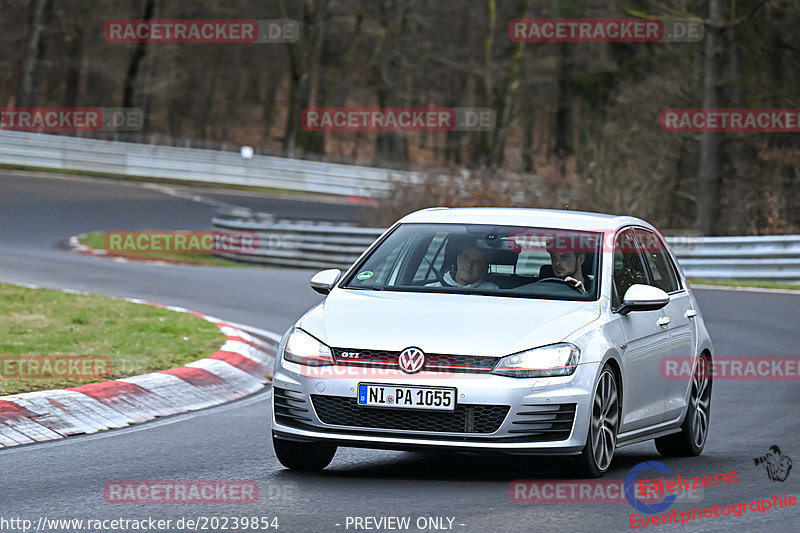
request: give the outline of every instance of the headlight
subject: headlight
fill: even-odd
[[[496,364],[491,373],[506,376],[524,378],[572,375],[580,359],[580,349],[575,345],[568,343],[560,343],[524,351],[501,358]]]
[[[299,329],[294,329],[287,340],[284,350],[283,356],[285,360],[309,366],[320,366],[333,365],[334,363],[330,348],[307,333]]]

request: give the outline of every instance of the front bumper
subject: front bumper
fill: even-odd
[[[324,442],[339,446],[401,450],[433,448],[490,453],[565,455],[580,453],[586,442],[594,383],[600,366],[596,363],[580,364],[572,376],[522,379],[487,374],[422,372],[410,375],[394,370],[361,367],[344,369],[338,366],[309,368],[279,358],[273,378],[272,432],[277,438],[306,442]],[[457,412],[429,412],[421,417],[399,412],[415,410],[373,408],[356,406],[358,383],[394,384],[412,386],[456,388]],[[464,428],[454,431],[453,416],[464,416]],[[477,418],[490,411],[494,419],[483,423]],[[358,416],[365,409],[373,411],[363,418]],[[496,416],[501,407],[507,407],[502,416]],[[421,419],[427,427],[414,427]],[[331,403],[344,408],[331,410]],[[446,422],[438,425],[437,417]]]

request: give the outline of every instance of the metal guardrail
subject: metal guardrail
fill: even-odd
[[[686,274],[691,277],[715,279],[753,279],[800,282],[800,235],[779,235],[775,236],[696,237],[674,237],[667,240]]]
[[[374,240],[383,233],[383,229],[333,225],[308,222],[279,221],[217,217],[212,220],[216,229],[255,232],[258,237],[258,249],[254,252],[217,254],[223,257],[240,261],[280,266],[311,268],[348,268]],[[800,281],[800,235],[781,236],[709,237],[666,237],[686,275],[697,278],[782,280],[787,281]]]
[[[214,228],[223,230],[256,232],[258,239],[257,247],[238,253],[222,253],[214,255],[239,261],[289,267],[318,268],[339,268],[344,269],[350,266],[373,241],[383,233],[384,229],[366,228],[326,224],[319,224],[312,222],[250,220],[218,217],[213,219]]]
[[[297,191],[368,197],[381,197],[389,191],[391,178],[417,180],[420,176],[415,173],[360,166],[339,164],[257,155],[247,159],[234,152],[133,143],[13,131],[0,131],[0,164],[33,166],[46,168],[117,174],[121,175],[284,189]]]

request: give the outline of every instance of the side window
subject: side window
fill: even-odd
[[[638,243],[646,262],[650,273],[651,285],[659,288],[668,293],[679,290],[679,286],[676,275],[669,258],[664,248],[664,244],[658,235],[650,231],[639,229],[634,230]]]
[[[614,283],[616,291],[612,303],[615,307],[620,305],[622,299],[630,286],[637,284],[647,284],[647,277],[637,249],[634,236],[631,230],[625,230],[617,235],[615,242],[614,253],[614,267],[613,271]]]

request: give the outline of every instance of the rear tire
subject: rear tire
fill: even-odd
[[[602,371],[594,392],[590,422],[586,443],[575,465],[575,474],[582,478],[598,478],[607,472],[613,458],[620,418],[619,396],[615,375],[609,367],[605,366]]]
[[[689,404],[685,418],[680,432],[655,439],[655,444],[659,453],[664,456],[697,456],[702,452],[707,438],[710,420],[711,396],[710,363],[709,356],[701,355],[696,366],[692,379],[692,387]]]
[[[281,464],[286,468],[298,470],[308,470],[315,471],[322,470],[330,464],[337,450],[336,446],[327,445],[318,443],[308,443],[284,440],[273,436],[273,444],[276,456]]]

